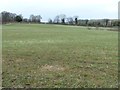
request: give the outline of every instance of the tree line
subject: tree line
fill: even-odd
[[[64,14],[59,14],[61,15],[57,15],[53,20],[50,18],[47,23],[48,24],[58,24],[71,25],[86,26],[102,27],[107,27],[120,26],[120,20],[116,19],[94,19],[90,20],[86,19],[78,19],[78,16],[68,17]],[[29,18],[25,18],[21,15],[23,14],[17,15],[17,14],[5,11],[4,11],[0,13],[0,18],[2,18],[2,22],[3,24],[10,23],[18,22],[25,23],[43,23],[45,22],[41,22],[42,18],[42,17],[41,15],[37,15],[31,14]]]
[[[50,19],[48,21],[49,24],[61,24],[70,25],[85,26],[101,27],[111,27],[120,26],[120,20],[116,19],[90,19],[92,20],[84,19],[78,19],[78,16],[69,17],[65,17],[67,16],[63,14],[61,15],[57,15],[54,20]]]

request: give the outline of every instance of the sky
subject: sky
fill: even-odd
[[[117,19],[118,17],[118,4],[119,0],[1,0],[0,5],[0,12],[5,11],[11,12],[14,13],[21,14],[26,18],[30,18],[28,17],[32,14],[37,15],[41,15],[42,17],[42,21],[48,21],[49,18],[54,19],[56,15],[64,14],[68,17],[79,16],[79,19],[104,19],[102,18]]]

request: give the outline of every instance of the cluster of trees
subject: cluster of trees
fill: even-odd
[[[39,15],[30,15],[30,17],[28,21],[30,22],[39,23],[41,22],[42,17]]]
[[[42,18],[40,15],[30,15],[30,18],[29,19],[25,18],[22,17],[24,16],[20,15],[22,14],[18,15],[14,13],[12,13],[5,11],[4,11],[0,13],[0,18],[3,18],[1,19],[3,24],[17,22],[29,22],[40,23]]]
[[[57,24],[71,24],[69,25],[76,24],[77,26],[78,22],[78,16],[70,17],[68,17],[64,14],[60,14],[62,15],[57,15],[54,19],[54,20],[50,19],[49,18],[48,23],[52,24],[50,23]]]
[[[104,27],[109,27],[116,26],[120,26],[120,20],[114,19],[110,20],[112,19],[101,19],[95,20],[97,19],[93,20],[87,20],[89,19],[81,20],[83,19],[78,19],[78,16],[68,17],[64,14],[59,14],[61,15],[57,15],[53,20],[51,19],[48,20],[48,23],[51,24],[58,24],[71,25],[86,26],[90,26],[101,27],[99,26]],[[22,18],[24,17],[20,14],[21,15],[14,14],[16,13],[12,13],[5,11],[4,11],[0,13],[0,22],[4,23],[2,24],[17,22],[33,23],[41,23],[41,19],[42,19],[41,15],[30,15],[29,19],[27,18]]]
[[[8,23],[15,22],[18,21],[16,22],[21,22],[23,18],[22,15],[17,15],[17,14],[4,11],[2,13],[1,11],[0,18],[2,18],[2,22],[3,24]]]

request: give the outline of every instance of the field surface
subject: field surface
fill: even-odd
[[[118,79],[118,32],[114,31],[101,30],[97,30],[93,29],[89,30],[87,28],[83,28],[76,26],[53,25],[31,24],[9,24],[7,25],[3,25],[2,38],[3,36],[2,44],[3,42],[2,50],[3,54],[2,58],[3,66],[3,87],[42,87],[40,88],[49,87],[53,88],[55,87],[59,88],[59,87],[63,88],[67,87],[74,88],[88,87],[90,88],[99,87],[108,88],[113,87],[117,87]]]

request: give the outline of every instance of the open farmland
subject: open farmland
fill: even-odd
[[[2,75],[3,81],[3,87],[43,87],[62,87],[70,87],[74,88],[81,87],[90,87],[88,88],[101,87],[106,88],[113,87],[117,87],[118,79],[118,32],[114,31],[101,30],[97,30],[93,29],[89,30],[86,28],[82,28],[78,26],[71,27],[71,26],[60,25],[30,24],[10,24],[6,25],[3,25],[3,34],[2,32],[3,39],[2,44],[3,49],[2,47],[3,56],[2,54],[3,66],[3,77]]]

